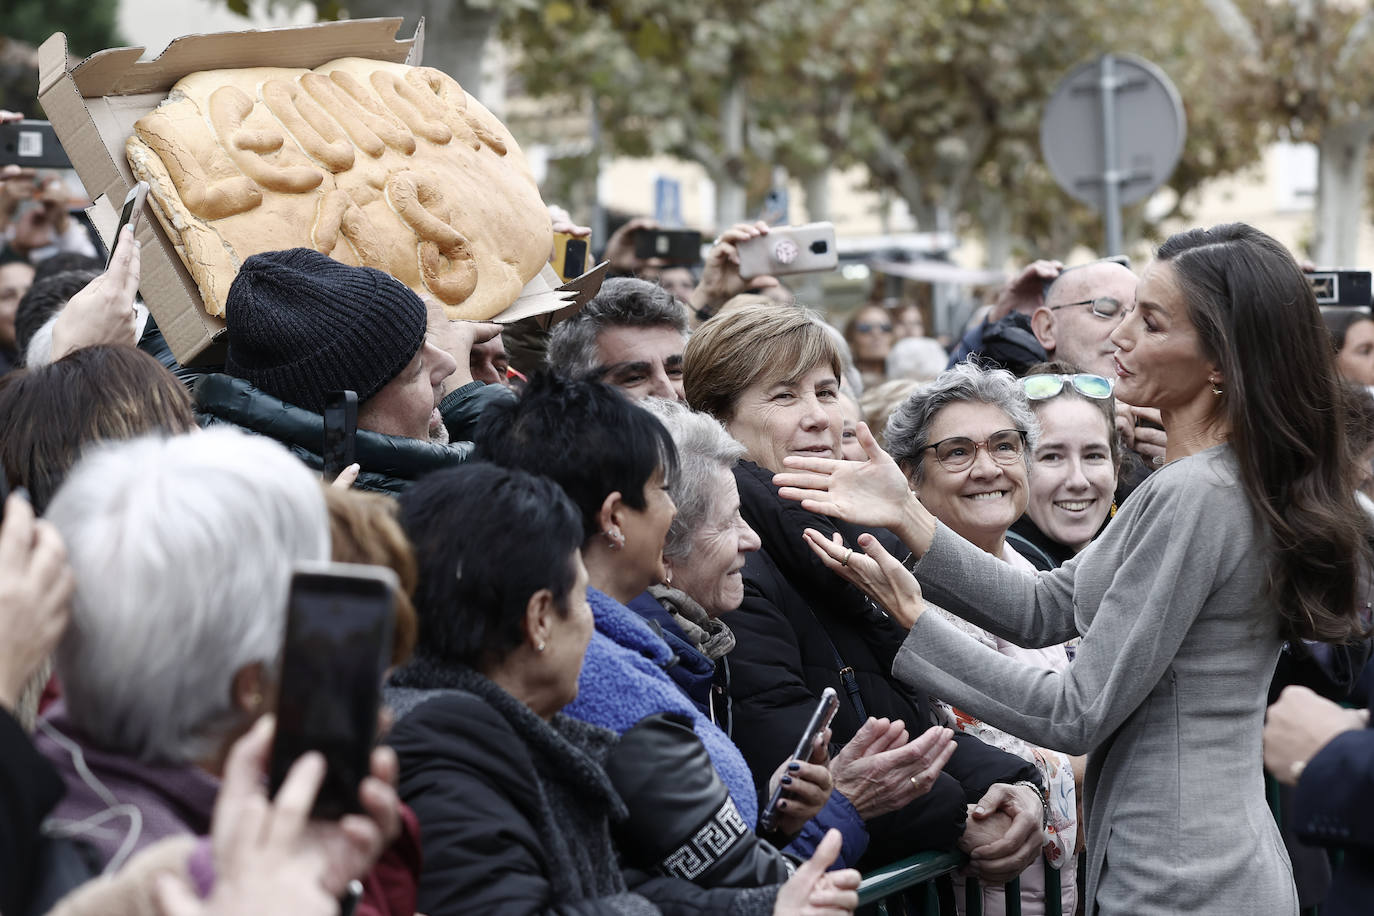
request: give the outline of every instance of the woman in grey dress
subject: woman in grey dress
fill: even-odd
[[[1115,332],[1118,397],[1130,404],[1160,408],[1168,436],[1167,463],[1133,494],[1100,538],[1060,569],[1032,576],[999,562],[939,525],[908,489],[902,470],[861,430],[869,463],[788,458],[775,483],[807,509],[896,531],[912,552],[911,572],[867,534],[847,546],[808,532],[808,541],[831,569],[865,589],[911,632],[893,667],[896,676],[1024,739],[1090,756],[1085,786],[1090,914],[1295,914],[1298,908],[1288,860],[1263,795],[1260,740],[1268,684],[1284,639],[1344,639],[1361,628],[1369,524],[1350,497],[1354,466],[1342,433],[1342,401],[1329,344],[1307,281],[1283,246],[1251,227],[1235,224],[1170,237],[1142,277],[1134,305]],[[1083,635],[1074,663],[1061,673],[1033,668],[969,641],[937,614],[923,614],[922,588],[932,601],[1021,646],[1039,647]],[[956,444],[988,462],[985,442]]]

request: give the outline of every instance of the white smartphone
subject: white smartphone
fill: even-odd
[[[773,227],[769,233],[737,244],[740,261],[740,276],[745,279],[765,275],[773,276],[833,270],[839,265],[833,223],[819,222],[798,226]]]
[[[138,181],[131,189],[126,196],[123,203],[119,222],[111,242],[107,268],[113,259],[120,235],[125,225],[131,225],[133,233],[137,232],[149,189],[148,183],[144,181]]]

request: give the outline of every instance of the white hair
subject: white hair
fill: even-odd
[[[895,342],[886,359],[886,371],[888,379],[910,379],[923,382],[932,381],[944,371],[949,360],[949,354],[937,340],[925,337],[901,339]]]
[[[723,425],[713,417],[675,401],[651,398],[638,403],[657,417],[670,433],[678,452],[678,468],[669,483],[670,495],[678,509],[665,540],[664,555],[680,563],[690,556],[694,536],[710,516],[718,494],[713,486],[715,474],[722,469],[730,471],[746,451],[745,447],[730,436]]]
[[[102,747],[144,760],[184,763],[207,757],[242,719],[231,698],[233,678],[243,667],[260,662],[274,675],[283,635],[286,602],[294,563],[329,559],[328,522],[321,485],[305,466],[274,441],[227,427],[173,438],[141,438],[94,449],[75,466],[46,512],[63,536],[77,583],[70,624],[57,652],[57,665],[72,723]]]

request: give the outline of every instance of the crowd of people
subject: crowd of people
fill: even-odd
[[[1238,224],[1174,235],[1139,276],[1119,260],[1027,265],[947,350],[912,302],[869,302],[833,327],[774,278],[741,278],[736,245],[770,230],[759,222],[725,230],[695,271],[636,259],[632,220],[605,247],[614,274],[580,311],[551,328],[453,321],[388,275],[300,248],[248,257],[228,293],[226,359],[212,370],[178,365],[138,297],[139,243],[123,231],[107,269],[60,220],[33,246],[40,206],[17,215],[0,267],[0,461],[8,490],[0,536],[0,800],[0,912],[7,914],[486,913],[851,913],[862,873],[922,851],[962,851],[989,913],[1005,912],[1012,878],[1025,913],[1293,913],[1318,901],[1337,914],[1367,906],[1374,843],[1362,816],[1373,751],[1362,708],[1368,700],[1374,415],[1370,312],[1321,313],[1297,261],[1264,233]],[[398,583],[375,748],[351,813],[329,821],[309,816],[328,767],[319,752],[299,757],[271,798],[263,786],[278,719],[287,599],[296,570],[326,560],[388,567]],[[325,483],[325,403],[340,389],[357,393],[356,463]],[[818,702],[831,690],[839,701],[829,726],[795,754]],[[1283,833],[1266,803],[1264,765],[1286,788]],[[1323,846],[1347,851],[1333,877]]]

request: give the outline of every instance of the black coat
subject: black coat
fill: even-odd
[[[17,721],[0,709],[0,913],[27,913],[39,866],[41,844],[39,829],[42,821],[61,799],[65,791],[62,780],[52,766],[35,748]]]
[[[418,893],[418,910],[433,916],[448,914],[625,914],[760,916],[772,912],[779,886],[755,886],[757,880],[772,880],[772,873],[758,867],[759,856],[739,847],[712,874],[723,885],[706,887],[678,877],[624,867],[610,833],[613,820],[624,830],[636,823],[603,769],[618,740],[614,732],[559,714],[548,723],[487,679],[467,669],[445,669],[417,659],[393,675],[386,701],[400,719],[387,738],[400,760],[399,794],[420,820],[424,866]],[[681,820],[701,804],[729,797],[716,779],[712,797],[683,793],[691,780],[674,779],[660,791],[645,791],[643,775],[634,773],[633,761],[620,760],[621,775],[632,774],[640,796],[657,798]],[[693,765],[709,768],[709,758],[698,742]],[[638,824],[654,816],[640,810]]]
[[[733,737],[747,759],[761,789],[777,765],[791,754],[824,687],[834,687],[841,703],[832,726],[833,742],[847,744],[867,717],[902,719],[913,738],[935,723],[927,698],[904,687],[891,673],[894,656],[907,634],[858,590],[827,570],[806,544],[801,533],[810,526],[826,536],[837,530],[853,546],[861,529],[805,511],[800,504],[779,498],[769,471],[744,460],[735,469],[743,517],[760,536],[764,549],[750,555],[744,568],[745,596],[742,607],[727,617],[737,643],[730,657],[734,706]],[[869,825],[873,840],[866,862],[877,863],[922,849],[950,848],[962,833],[966,803],[976,802],[992,784],[1028,780],[1041,783],[1036,766],[967,735],[955,735],[958,748],[933,790],[901,811],[875,819]],[[852,669],[858,697],[851,696],[840,669]],[[901,549],[889,532],[876,532],[893,551]]]
[[[415,811],[421,826],[424,867],[418,892],[418,910],[433,916],[452,914],[649,914],[659,912],[647,899],[627,893],[610,836],[610,814],[625,812],[598,762],[615,740],[614,733],[561,716],[548,723],[488,682],[490,697],[459,690],[388,690],[388,701],[401,717],[387,739],[399,756],[401,798]]]

